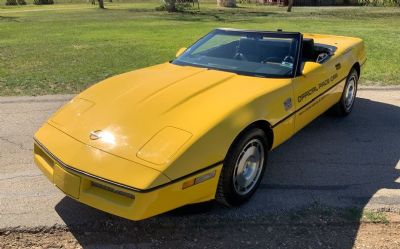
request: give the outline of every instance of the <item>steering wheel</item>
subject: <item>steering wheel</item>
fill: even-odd
[[[247,58],[242,54],[244,53],[237,52],[233,57],[233,59],[240,60],[248,61]]]
[[[291,56],[285,56],[282,62],[290,63],[294,63],[294,58]]]

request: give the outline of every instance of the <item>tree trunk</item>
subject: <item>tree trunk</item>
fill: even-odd
[[[291,12],[293,6],[294,0],[289,0],[288,3],[288,7],[287,12]]]
[[[103,9],[105,8],[104,5],[104,0],[98,0],[99,6],[102,10]]]
[[[176,0],[165,0],[165,6],[168,12],[175,12],[177,11],[176,6]]]
[[[236,7],[236,0],[217,0],[217,5],[221,7]]]

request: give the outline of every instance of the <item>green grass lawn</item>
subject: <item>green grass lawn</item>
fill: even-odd
[[[219,27],[230,27],[251,29],[272,30],[279,28],[289,31],[296,31],[362,37],[366,42],[368,57],[367,65],[363,74],[364,84],[400,84],[400,8],[335,7],[329,8],[294,8],[294,13],[286,13],[284,8],[252,5],[243,5],[234,9],[217,9],[214,3],[202,4],[200,12],[196,10],[171,14],[154,10],[160,1],[125,3],[106,3],[107,10],[101,10],[89,4],[57,4],[50,6],[0,7],[0,95],[37,95],[59,93],[75,93],[100,80],[119,73],[171,60],[178,48],[189,45],[214,28]]]

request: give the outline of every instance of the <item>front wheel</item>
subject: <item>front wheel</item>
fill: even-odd
[[[217,201],[227,206],[236,206],[248,201],[257,189],[260,183],[266,167],[268,142],[267,137],[264,131],[258,128],[254,128],[247,131],[238,137],[229,150],[224,162],[224,164],[219,181],[216,197]]]
[[[332,112],[337,116],[346,116],[351,113],[352,110],[356,99],[357,88],[358,86],[358,81],[359,77],[357,71],[353,68],[349,74],[347,78],[343,93],[342,94],[340,101],[332,107]]]

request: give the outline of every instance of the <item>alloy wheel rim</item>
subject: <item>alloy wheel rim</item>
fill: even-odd
[[[247,194],[253,189],[257,182],[260,177],[262,169],[264,162],[265,152],[263,143],[258,139],[251,139],[243,148],[238,158],[234,169],[233,180],[235,190],[238,194],[243,195]]]
[[[355,77],[353,75],[349,81],[347,87],[346,86],[345,96],[345,100],[344,102],[346,110],[349,111],[351,108],[353,104],[355,99],[356,89]]]

